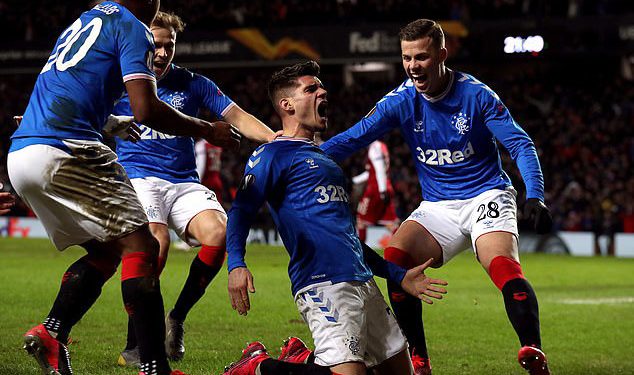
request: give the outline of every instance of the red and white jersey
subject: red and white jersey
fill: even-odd
[[[222,184],[221,179],[221,164],[222,148],[211,144],[202,139],[197,141],[195,146],[196,160],[196,167],[201,183],[217,193],[221,193],[216,189],[221,189]]]
[[[384,192],[392,192],[393,190],[391,182],[388,177],[390,161],[389,160],[389,153],[386,144],[379,141],[375,141],[369,146],[366,164],[366,170],[369,173],[366,191],[381,193]]]

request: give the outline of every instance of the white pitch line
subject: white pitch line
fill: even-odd
[[[607,297],[605,298],[598,298],[576,299],[568,299],[558,300],[557,302],[564,304],[579,305],[592,305],[613,304],[617,304],[634,303],[634,297]]]

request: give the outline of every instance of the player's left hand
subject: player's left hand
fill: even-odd
[[[552,229],[553,224],[553,220],[550,211],[547,207],[542,201],[537,198],[530,198],[526,200],[524,207],[524,216],[530,221],[534,222],[534,228],[537,234],[543,234],[550,233]]]
[[[405,276],[401,282],[401,287],[409,294],[420,299],[424,302],[429,304],[433,304],[433,300],[430,298],[438,299],[442,299],[447,290],[443,286],[449,285],[446,281],[441,279],[434,279],[427,277],[424,273],[425,269],[429,267],[433,263],[434,259],[432,258],[426,262],[418,266],[408,270]]]
[[[237,311],[240,315],[246,315],[250,309],[250,302],[248,293],[255,293],[255,289],[253,281],[253,277],[247,267],[239,267],[234,269],[229,273],[228,280],[228,290],[232,308]]]

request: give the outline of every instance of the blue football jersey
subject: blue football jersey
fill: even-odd
[[[274,141],[263,145],[256,149],[248,160],[244,176],[229,214],[227,232],[228,270],[245,265],[244,260],[246,241],[252,221],[261,206],[266,201],[283,242],[290,256],[288,271],[291,281],[293,294],[310,285],[323,282],[366,281],[373,275],[363,259],[363,251],[355,229],[345,189],[345,178],[342,169],[312,142],[296,138],[280,137]]]
[[[335,160],[342,160],[354,152],[365,147],[391,130],[398,127],[409,146],[414,160],[424,201],[468,199],[490,189],[504,189],[512,184],[503,170],[496,140],[506,148],[517,165],[526,185],[527,198],[544,198],[544,182],[535,147],[531,139],[515,121],[496,93],[472,76],[464,73],[449,71],[450,83],[442,94],[434,98],[418,92],[409,78],[381,99],[372,111],[351,128],[333,137],[320,147]]]
[[[135,143],[116,138],[116,151],[120,161],[130,178],[157,177],[174,183],[189,182],[198,182],[199,178],[196,169],[194,146],[194,141],[192,137],[176,136],[165,134],[139,123],[141,131],[141,139]],[[205,77],[172,64],[167,74],[157,82],[157,93],[160,99],[180,111],[191,116],[196,116],[201,108],[208,108],[216,117],[223,117],[235,103],[223,93],[214,82]],[[126,94],[115,106],[113,113],[117,115],[132,115],[128,96]]]
[[[83,14],[68,28],[59,37],[51,54],[37,79],[21,124],[12,137],[12,151],[31,144],[40,143],[61,145],[61,139],[102,140],[101,132],[107,118],[112,111],[116,99],[120,98],[125,89],[124,82],[134,79],[155,79],[152,67],[154,48],[153,37],[149,29],[122,5],[111,2],[103,2]]]

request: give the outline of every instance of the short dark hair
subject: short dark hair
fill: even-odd
[[[156,27],[168,29],[171,28],[177,33],[183,31],[185,27],[185,24],[179,16],[172,12],[167,12],[159,11],[156,16],[151,25],[151,26]]]
[[[286,67],[274,73],[271,77],[267,85],[269,98],[276,109],[277,107],[278,93],[281,91],[289,88],[298,86],[297,78],[304,76],[318,76],[320,72],[320,67],[318,63],[312,60],[310,60],[305,62]]]
[[[419,19],[409,23],[400,30],[399,35],[400,41],[414,41],[426,37],[430,37],[436,47],[441,48],[445,46],[445,40],[443,31],[439,23],[428,19]]]

